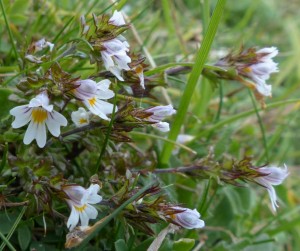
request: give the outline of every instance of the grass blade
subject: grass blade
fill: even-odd
[[[269,161],[269,153],[267,141],[266,136],[264,125],[256,105],[256,102],[254,98],[250,89],[248,89],[249,94],[251,98],[254,109],[258,120],[262,135],[263,144],[265,149],[265,155],[267,164]]]
[[[217,123],[216,123],[212,126],[211,127],[204,130],[195,137],[198,138],[203,136],[210,132],[215,130],[221,128],[226,125],[236,121],[238,120],[254,114],[255,113],[255,109],[251,109],[251,110],[241,113],[240,113]],[[289,99],[291,100],[287,100],[271,103],[273,104],[268,104],[266,110],[283,106],[288,105],[294,103],[300,103],[300,99]],[[261,111],[263,109],[258,109],[258,111]]]
[[[20,58],[19,57],[19,53],[18,55],[17,49],[15,45],[14,39],[9,25],[5,10],[3,3],[3,1],[1,0],[0,1],[1,8],[5,23],[7,30],[9,34],[10,39],[12,46],[12,48],[14,52],[16,59]]]
[[[196,86],[204,66],[204,64],[207,58],[213,41],[221,18],[226,1],[227,0],[219,0],[214,11],[207,30],[200,48],[197,53],[195,61],[185,89],[181,98],[177,113],[169,134],[167,139],[171,140],[176,141],[178,135],[181,127],[184,121],[189,105],[191,98]],[[160,162],[163,166],[167,166],[169,159],[171,155],[172,149],[174,145],[168,142],[165,142],[162,153],[160,158]]]
[[[13,225],[8,234],[6,237],[7,242],[9,243],[9,240],[15,231],[25,212],[27,208],[26,206],[24,207],[23,207],[21,212]],[[0,251],[2,251],[5,247],[8,244],[5,242],[3,242],[0,247]]]
[[[0,232],[0,237],[3,241],[4,244],[7,245],[10,250],[15,251],[16,251],[16,250],[5,236]]]
[[[108,143],[109,138],[112,128],[115,115],[116,109],[117,100],[117,96],[115,93],[114,100],[114,104],[112,113],[110,122],[109,123],[105,138],[100,154],[98,158],[96,166],[96,170],[95,173],[98,173],[98,171],[100,167],[101,161],[106,149],[106,147]]]
[[[6,164],[7,157],[8,151],[8,145],[6,142],[4,149],[2,159],[0,165],[0,175],[1,173],[4,168]]]

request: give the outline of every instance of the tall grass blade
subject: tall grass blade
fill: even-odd
[[[199,78],[203,69],[205,62],[207,58],[213,41],[222,15],[226,0],[219,0],[214,11],[210,21],[208,29],[205,35],[202,43],[200,48],[197,53],[195,61],[185,89],[181,98],[176,116],[170,132],[167,139],[171,140],[176,141],[178,135],[181,127],[184,121],[189,105],[191,98],[197,84]],[[172,150],[174,145],[168,142],[165,142],[160,159],[161,166],[167,166]]]

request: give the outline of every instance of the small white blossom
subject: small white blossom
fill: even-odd
[[[192,210],[187,208],[177,207],[173,207],[173,209],[182,211],[184,212],[177,213],[172,215],[172,220],[179,225],[187,229],[203,228],[205,226],[205,222],[204,221],[200,219],[200,214],[197,210],[197,209]]]
[[[117,77],[120,81],[124,81],[123,77],[121,75],[121,71],[124,70],[131,70],[127,63],[131,63],[131,58],[126,54],[129,50],[129,45],[126,40],[124,40],[120,35],[119,37],[106,41],[105,40],[102,44],[105,49],[101,51],[101,54],[105,68]]]
[[[256,55],[259,61],[243,69],[243,73],[248,77],[254,81],[256,85],[256,90],[262,95],[267,97],[272,96],[272,86],[266,84],[266,80],[268,80],[269,79],[271,74],[277,72],[278,72],[277,63],[274,62],[272,58],[276,56],[278,53],[278,49],[275,47],[271,47],[267,48],[264,48],[257,51],[256,50]]]
[[[152,122],[156,123],[151,125],[164,133],[170,130],[169,125],[170,124],[166,122],[162,122],[162,121],[166,116],[170,116],[177,112],[176,111],[172,106],[173,105],[167,105],[165,106],[158,106],[146,109],[146,110],[144,111],[154,113],[146,119],[149,121]]]
[[[122,13],[116,10],[115,10],[112,17],[109,19],[109,23],[110,23],[116,26],[121,26],[126,24],[123,16]]]
[[[46,143],[46,126],[52,135],[56,137],[60,136],[60,126],[66,126],[67,122],[66,118],[62,115],[54,110],[53,109],[53,105],[49,105],[49,99],[47,94],[44,92],[38,95],[30,101],[28,105],[17,106],[9,111],[11,115],[15,116],[15,119],[12,124],[12,128],[19,128],[25,125],[30,122],[25,134],[23,141],[26,145],[31,143],[36,138],[37,143],[40,148],[44,147]]]
[[[89,79],[84,80],[75,81],[75,85],[79,86],[73,90],[74,95],[83,102],[86,107],[94,114],[97,115],[103,119],[108,120],[107,114],[111,114],[113,110],[113,105],[103,100],[104,99],[109,99],[115,96],[113,91],[109,89],[110,83],[111,83],[108,79],[103,80],[98,83]]]
[[[289,173],[287,168],[285,164],[283,169],[278,167],[262,167],[258,169],[257,170],[261,173],[265,174],[267,175],[255,178],[255,181],[259,184],[263,186],[267,189],[272,205],[273,210],[276,211],[276,207],[279,207],[277,203],[277,196],[275,190],[273,186],[279,185],[286,179],[289,174]]]
[[[73,122],[77,127],[81,127],[89,124],[90,120],[90,113],[85,110],[85,109],[81,107],[76,111],[72,112],[71,117],[71,118]]]
[[[68,204],[71,209],[71,213],[69,218],[67,222],[67,226],[70,230],[70,231],[74,229],[78,223],[80,218],[81,226],[84,227],[88,226],[89,219],[96,219],[98,212],[91,204],[96,204],[102,201],[102,197],[98,193],[100,189],[99,185],[93,184],[87,189],[77,185],[68,185],[63,187],[63,190],[67,196],[66,200]]]
[[[34,43],[35,47],[35,52],[40,51],[45,48],[48,47],[49,47],[50,52],[52,52],[54,45],[54,44],[49,42],[44,39],[46,38],[43,38]]]

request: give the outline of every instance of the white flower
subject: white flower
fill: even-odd
[[[170,131],[170,128],[169,123],[165,122],[157,122],[159,123],[152,124],[152,128],[153,127],[157,129],[162,132],[166,132]]]
[[[45,38],[43,38],[34,43],[35,47],[35,52],[40,51],[45,48],[48,47],[49,47],[50,52],[52,52],[54,46],[55,45],[45,40]]]
[[[266,80],[270,79],[270,74],[275,73],[273,72],[278,72],[277,63],[276,63],[271,59],[274,57],[278,54],[278,51],[276,47],[271,47],[269,48],[264,48],[257,51],[256,50],[256,54],[258,61],[258,62],[251,65],[243,70],[244,74],[251,79],[256,83],[256,89],[261,95],[266,96],[272,96],[271,91],[272,93],[272,86],[266,84]]]
[[[168,105],[164,106],[158,106],[146,109],[145,111],[148,112],[153,113],[147,119],[148,121],[156,123],[151,125],[164,133],[170,130],[169,125],[170,124],[166,122],[162,122],[162,121],[166,116],[170,116],[177,112],[175,111],[177,110],[173,109],[172,105]]]
[[[67,227],[72,231],[78,223],[80,218],[81,226],[88,226],[89,219],[96,219],[98,212],[91,204],[95,204],[101,202],[102,198],[98,193],[100,189],[99,185],[93,184],[87,189],[77,185],[68,185],[63,187],[63,191],[65,192],[67,196],[66,200],[68,204],[71,209],[71,213],[67,223]]]
[[[125,25],[125,21],[123,16],[120,11],[115,10],[112,17],[109,19],[109,23],[110,23],[116,26],[120,26]]]
[[[114,97],[114,92],[111,90],[109,88],[111,82],[107,79],[103,80],[98,83],[89,79],[84,80],[75,81],[75,85],[79,86],[73,90],[74,95],[83,102],[88,109],[94,114],[97,115],[103,119],[108,120],[107,114],[111,114],[113,110],[113,105],[103,100],[104,99],[109,99]]]
[[[71,117],[71,118],[73,122],[77,127],[81,127],[89,124],[90,120],[90,113],[85,110],[85,109],[81,107],[76,111],[72,112]]]
[[[205,226],[205,222],[204,221],[200,219],[200,214],[197,210],[197,209],[192,210],[187,208],[177,207],[173,207],[173,209],[182,211],[184,212],[177,213],[172,215],[172,220],[179,225],[187,229],[203,228]]]
[[[15,119],[12,124],[12,128],[19,128],[25,125],[30,122],[25,134],[23,141],[26,145],[31,143],[36,138],[37,143],[40,148],[44,147],[46,143],[46,125],[51,134],[57,138],[60,134],[60,126],[67,126],[67,121],[65,117],[59,113],[53,110],[53,105],[49,105],[49,99],[47,94],[44,91],[31,100],[29,104],[16,107],[10,110],[11,115],[15,116]]]
[[[118,38],[110,39],[112,40],[104,41],[102,44],[105,49],[101,51],[101,54],[105,68],[117,77],[120,81],[124,81],[123,77],[121,75],[121,70],[131,70],[127,63],[131,63],[131,58],[126,54],[129,50],[129,45],[126,40],[124,40],[120,35]]]
[[[284,169],[277,167],[262,167],[256,170],[261,173],[265,174],[267,175],[255,178],[255,181],[259,184],[265,187],[268,191],[269,195],[272,205],[273,210],[276,211],[276,207],[279,207],[277,203],[277,196],[275,190],[273,186],[279,185],[286,179],[289,174],[288,170],[286,165],[284,165]]]

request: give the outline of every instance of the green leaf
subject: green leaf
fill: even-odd
[[[25,249],[29,246],[31,239],[31,232],[28,227],[29,226],[23,225],[21,225],[18,229],[17,231],[18,235],[18,241],[20,246],[22,250],[27,250]]]
[[[127,245],[126,244],[124,239],[120,239],[116,241],[115,244],[115,250],[118,251],[127,251],[128,249]]]
[[[174,242],[173,247],[173,251],[187,251],[191,250],[194,246],[195,244],[195,240],[193,239],[186,238],[183,238],[179,239],[180,240]]]
[[[13,107],[13,103],[8,99],[9,95],[12,94],[12,91],[8,89],[4,88],[0,88],[0,97],[1,103],[0,116],[0,120],[5,117],[9,114],[9,110]]]
[[[18,216],[18,214],[16,213],[11,213],[3,211],[2,211],[0,215],[0,220],[1,224],[0,225],[0,232],[5,235],[8,234],[13,223],[14,222],[15,222]]]

